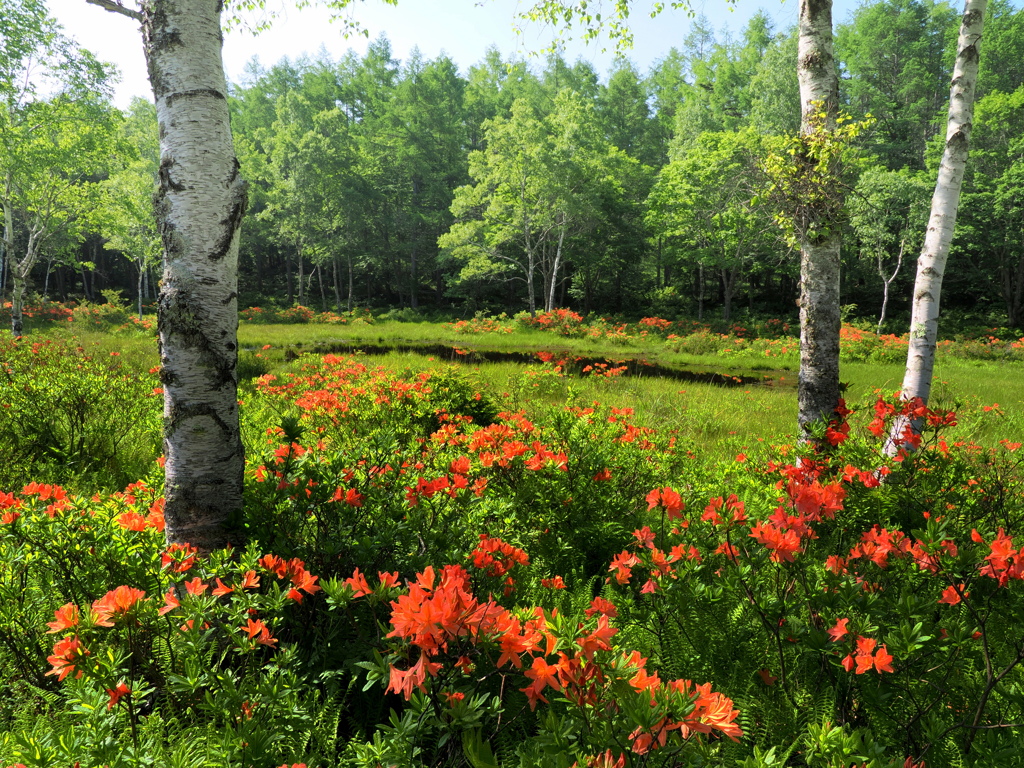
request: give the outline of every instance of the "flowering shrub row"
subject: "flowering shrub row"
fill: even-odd
[[[674,351],[687,354],[729,357],[749,355],[796,360],[799,354],[799,340],[787,322],[771,319],[747,327],[735,324],[724,333],[712,329],[711,325],[694,321],[671,321],[656,317],[642,318],[637,324],[615,323],[603,318],[586,319],[571,310],[559,309],[534,315],[524,312],[515,316],[514,321],[520,328],[550,331],[560,336],[592,339],[619,344],[665,343]],[[900,363],[906,360],[908,335],[879,334],[845,323],[841,329],[840,346],[842,360]],[[964,359],[1024,360],[1024,338],[1008,340],[991,332],[979,336],[938,341],[941,354]],[[513,327],[504,316],[493,318],[480,316],[444,326],[460,334],[513,333]]]
[[[60,302],[30,303],[23,306],[23,316],[26,322],[26,326],[30,331],[33,323],[43,323],[65,325],[75,328],[83,327],[92,330],[102,330],[109,333],[136,335],[134,334],[151,335],[156,333],[156,317],[152,316],[140,318],[125,304],[116,300],[112,303],[70,302],[66,304]],[[5,302],[0,307],[0,328],[10,326],[11,302]]]
[[[113,494],[79,497],[40,481],[0,493],[0,670],[15,686],[20,712],[47,711],[46,718],[19,721],[0,710],[0,765],[51,766],[87,765],[420,766],[812,766],[816,768],[1016,765],[1021,704],[1024,553],[1020,444],[1004,442],[991,450],[955,439],[956,415],[884,398],[860,411],[841,409],[820,430],[820,449],[775,449],[716,465],[679,437],[638,426],[634,411],[575,401],[526,414],[501,410],[486,389],[452,369],[396,374],[354,358],[329,356],[262,379],[245,402],[248,545],[204,556],[185,545],[165,547],[159,484],[152,478]],[[889,457],[879,445],[895,419],[916,419],[924,427]]]
[[[286,308],[265,308],[257,306],[247,308],[240,310],[239,315],[240,319],[248,323],[266,324],[273,323],[306,324],[310,323],[342,325],[347,324],[374,324],[374,317],[368,309],[357,308],[351,311],[341,313],[330,311],[319,312],[311,308],[299,305]]]
[[[510,334],[514,332],[514,326],[507,322],[507,317],[503,314],[497,317],[486,317],[478,315],[469,320],[460,320],[453,323],[444,323],[444,327],[458,334],[473,335],[488,333]]]

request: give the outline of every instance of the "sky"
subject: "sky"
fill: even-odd
[[[405,60],[416,45],[428,60],[446,52],[464,72],[481,60],[488,46],[495,44],[505,57],[516,52],[525,57],[549,46],[554,32],[536,24],[522,24],[522,34],[515,33],[516,11],[527,7],[526,0],[398,0],[397,8],[375,0],[354,0],[353,16],[370,37],[343,37],[341,23],[331,23],[329,11],[315,7],[299,11],[288,7],[286,0],[269,0],[268,6],[281,8],[271,30],[256,35],[239,28],[225,33],[224,56],[228,81],[244,82],[246,64],[255,56],[263,67],[270,67],[284,57],[317,56],[322,46],[334,60],[350,49],[362,55],[370,41],[383,32],[390,39],[394,57]],[[133,96],[151,98],[137,22],[80,0],[49,0],[50,13],[62,24],[66,32],[102,60],[116,64],[122,75],[115,92],[115,105],[126,108]],[[653,20],[648,16],[651,0],[635,0],[631,21],[636,43],[626,54],[644,72],[673,46],[679,47],[689,30],[690,20],[685,11],[669,9]],[[799,0],[738,0],[733,6],[719,0],[692,0],[693,11],[706,15],[716,32],[727,28],[737,37],[755,11],[763,10],[774,19],[778,31],[796,23]],[[607,42],[584,45],[579,41],[566,42],[564,56],[572,62],[579,57],[591,62],[603,76],[615,57]],[[837,24],[847,20],[858,0],[834,0],[834,18]]]

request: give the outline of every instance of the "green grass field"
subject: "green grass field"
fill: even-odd
[[[662,431],[677,431],[681,439],[706,452],[722,456],[741,451],[754,451],[761,445],[794,442],[798,364],[795,353],[773,361],[752,354],[702,355],[675,352],[659,338],[621,344],[604,340],[565,338],[543,331],[519,330],[511,334],[460,335],[439,324],[386,322],[375,325],[333,326],[310,324],[242,324],[238,330],[242,357],[252,362],[259,353],[259,369],[279,373],[294,357],[326,351],[342,353],[362,347],[376,350],[369,359],[385,368],[419,370],[448,363],[472,372],[488,390],[497,393],[511,410],[530,409],[538,403],[569,402],[589,404],[594,401],[635,409],[639,422]],[[939,355],[931,405],[958,411],[957,438],[989,445],[1000,439],[1024,441],[1024,389],[1020,385],[1024,365],[1015,362],[973,361]],[[473,352],[519,355],[543,350],[562,356],[616,360],[637,357],[672,369],[761,378],[765,383],[727,386],[653,376],[623,376],[612,378],[559,374],[538,362],[481,362]],[[841,380],[847,385],[846,398],[850,406],[870,406],[877,392],[892,393],[901,387],[903,365],[846,361],[841,367]],[[75,334],[83,346],[107,355],[114,351],[143,370],[159,365],[155,341],[147,336],[117,336],[91,331]],[[451,350],[452,346],[471,353],[462,357]],[[998,410],[983,410],[998,403]]]
[[[272,363],[283,362],[285,349],[301,352],[365,345],[374,347],[431,346],[424,355],[407,349],[372,356],[377,363],[391,369],[421,369],[445,362],[472,369],[491,390],[504,395],[511,409],[530,409],[531,403],[573,400],[583,404],[596,400],[618,407],[634,407],[642,423],[663,430],[678,430],[681,437],[717,454],[755,448],[760,442],[784,443],[794,441],[798,368],[796,353],[774,361],[752,354],[727,356],[686,354],[672,351],[661,339],[652,338],[643,343],[613,344],[603,340],[563,338],[543,331],[522,330],[511,334],[459,335],[437,324],[389,322],[371,326],[269,325],[242,324],[238,333],[242,349],[271,348],[263,353]],[[957,436],[985,444],[1001,439],[1024,440],[1024,390],[1019,385],[1024,366],[1014,362],[963,360],[939,354],[931,405],[956,410],[961,418]],[[657,377],[629,376],[614,378],[544,375],[537,364],[513,362],[472,362],[472,355],[438,354],[433,345],[503,353],[549,351],[561,355],[617,360],[637,356],[673,369],[763,378],[765,383],[740,386],[724,386]],[[901,389],[903,365],[847,361],[840,368],[848,405],[870,406],[877,390],[887,394]],[[998,411],[982,410],[998,403]]]

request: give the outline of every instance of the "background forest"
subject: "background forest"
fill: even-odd
[[[449,58],[396,60],[382,35],[363,56],[321,53],[263,69],[255,64],[232,90],[232,127],[244,174],[251,182],[240,260],[241,305],[432,309],[461,315],[567,306],[584,312],[736,319],[738,312],[796,315],[798,261],[773,221],[762,160],[799,121],[795,31],[775,31],[765,15],[757,15],[738,36],[713,30],[699,17],[686,38],[645,74],[623,57],[604,75],[582,60],[571,64],[555,53],[538,66],[493,50],[465,74]],[[0,287],[9,295],[12,268],[32,247],[31,290],[48,298],[97,300],[106,288],[146,301],[155,298],[160,249],[149,200],[158,157],[154,107],[139,99],[123,114],[105,98],[111,72],[79,55],[75,72],[63,72],[63,100],[6,91],[0,139],[12,149],[27,114],[50,109],[44,152],[0,152],[0,164],[12,165],[5,191],[9,243],[0,266]],[[843,107],[853,119],[873,118],[850,167],[841,300],[849,317],[890,322],[890,330],[905,331],[914,260],[920,248],[941,142],[958,21],[954,8],[927,0],[866,2],[835,32]],[[970,163],[943,304],[990,326],[1021,327],[1024,305],[1024,11],[998,0],[987,21]]]

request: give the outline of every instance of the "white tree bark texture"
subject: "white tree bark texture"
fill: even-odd
[[[938,329],[941,287],[955,227],[962,184],[967,161],[980,56],[980,48],[987,0],[966,0],[958,40],[958,47],[951,84],[945,146],[932,199],[929,220],[921,253],[918,260],[914,287],[908,356],[901,397],[908,401],[918,397],[927,404],[929,399],[933,376]],[[900,447],[911,448],[901,438],[909,421],[897,419],[890,436],[886,451],[893,455]],[[920,424],[914,421],[911,425],[915,432],[920,432]]]
[[[188,542],[206,552],[241,540],[236,525],[241,516],[244,461],[237,400],[237,277],[238,231],[247,203],[246,189],[233,148],[222,59],[221,4],[220,0],[151,0],[143,5],[143,37],[157,111],[161,152],[158,187],[154,201],[164,248],[164,267],[159,299],[160,376],[164,391],[165,514],[167,542]]]
[[[839,364],[840,311],[839,304],[840,235],[837,227],[830,227],[829,231],[813,235],[800,234],[801,260],[800,318],[801,324],[801,352],[798,385],[798,423],[804,439],[809,439],[808,426],[820,419],[832,419],[840,397]],[[834,129],[838,102],[838,82],[833,47],[831,0],[801,0],[798,29],[798,73],[802,110],[801,132],[812,131],[811,117],[817,110],[825,109],[827,129]]]

